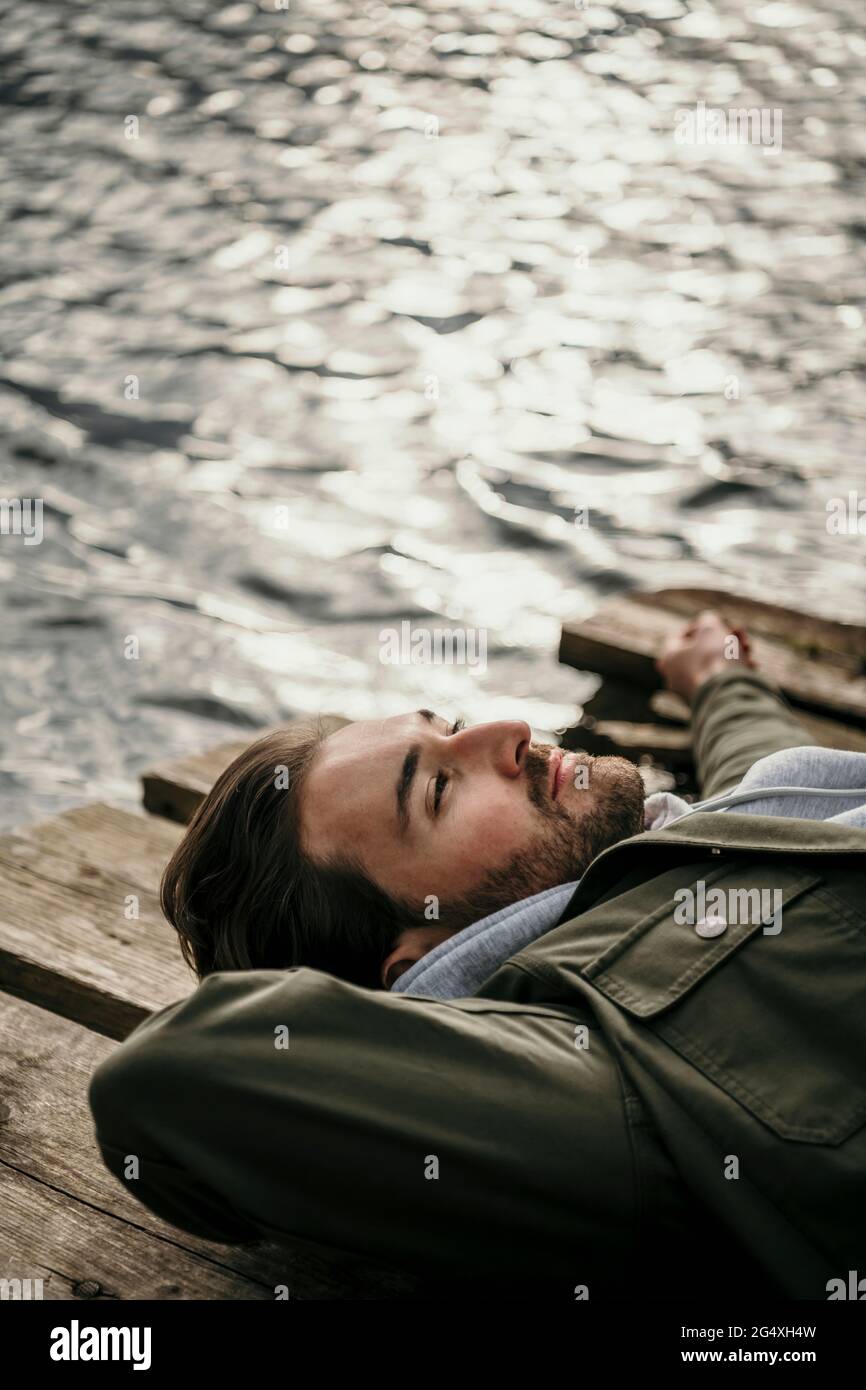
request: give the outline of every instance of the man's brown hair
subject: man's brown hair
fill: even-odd
[[[161,908],[178,933],[184,958],[200,979],[216,971],[309,966],[368,987],[379,987],[381,963],[393,948],[400,930],[415,917],[408,905],[393,901],[354,864],[313,863],[303,851],[300,839],[300,799],[308,769],[323,738],[348,721],[328,716],[266,735],[241,753],[223,772],[196,811],[186,833],[165,870],[161,886]]]

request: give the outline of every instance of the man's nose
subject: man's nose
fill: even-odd
[[[473,726],[461,731],[452,737],[453,752],[458,758],[468,760],[481,759],[502,775],[514,778],[522,772],[531,739],[531,730],[527,722],[502,720]]]

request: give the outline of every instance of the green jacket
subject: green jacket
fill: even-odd
[[[754,1290],[824,1300],[828,1282],[866,1265],[866,832],[823,822],[708,812],[613,846],[589,866],[564,922],[509,960],[469,999],[445,1002],[362,989],[309,969],[215,975],[185,1000],[148,1019],[94,1074],[90,1098],[103,1157],[111,1170],[155,1212],[198,1234],[229,1242],[266,1238],[361,1255],[457,1286],[461,1281],[594,1297],[678,1298]],[[707,682],[693,711],[696,759],[706,795],[732,787],[758,757],[782,747],[812,742],[779,698],[756,676],[731,672]],[[706,887],[779,891],[783,908],[781,932],[766,934],[761,921],[728,921],[717,935],[705,936],[675,917],[678,889]],[[139,1159],[138,1177],[127,1179],[130,1155]]]

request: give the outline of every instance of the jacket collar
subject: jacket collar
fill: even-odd
[[[827,821],[804,820],[792,817],[760,816],[727,811],[692,814],[663,829],[646,832],[619,842],[601,853],[586,870],[557,925],[562,924],[586,909],[620,878],[646,861],[661,872],[678,860],[733,854],[829,855],[859,858],[866,869],[866,829]]]

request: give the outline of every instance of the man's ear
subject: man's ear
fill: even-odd
[[[381,977],[382,989],[389,990],[400,976],[408,971],[415,962],[415,960],[396,950],[383,964]]]
[[[405,973],[419,960],[436,946],[453,934],[440,926],[430,927],[409,928],[401,932],[391,953],[383,960],[380,976],[382,988],[388,990],[401,975]]]

